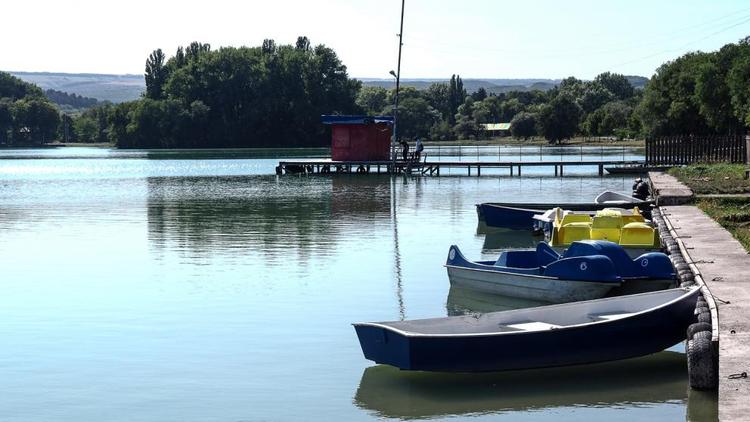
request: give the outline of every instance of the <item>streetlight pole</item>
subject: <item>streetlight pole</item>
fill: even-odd
[[[398,105],[400,81],[400,76],[401,54],[403,43],[403,26],[404,12],[405,0],[402,0],[401,17],[400,21],[399,42],[397,70],[396,75],[395,73],[396,80],[395,103],[394,110],[393,137],[394,153],[392,157],[393,161],[393,170],[395,173],[395,165],[397,153],[396,142],[397,144],[397,125]],[[389,72],[393,75],[393,71]]]

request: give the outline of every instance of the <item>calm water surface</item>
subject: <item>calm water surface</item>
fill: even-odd
[[[374,176],[280,177],[273,175],[279,152],[248,151],[155,152],[65,148],[50,150],[0,150],[0,261],[3,267],[0,300],[0,421],[197,421],[429,419],[535,421],[715,420],[715,398],[688,391],[683,346],[647,358],[585,367],[492,374],[457,375],[410,373],[375,365],[363,358],[351,322],[429,317],[512,308],[520,304],[500,301],[495,297],[450,288],[443,265],[449,245],[455,243],[471,258],[491,258],[504,248],[533,246],[537,240],[525,232],[494,230],[478,225],[473,204],[486,201],[589,200],[602,190],[630,190],[631,177],[596,177],[596,169],[570,169],[564,178],[551,177],[552,169],[529,169],[522,178],[508,178],[503,171],[478,178],[446,176],[430,178]],[[565,152],[593,159],[603,154],[621,158],[621,149]],[[321,151],[282,151],[283,156],[323,156]],[[539,151],[514,149],[502,153],[531,156]],[[497,156],[496,147],[478,150],[481,157]],[[639,157],[639,151],[626,150],[626,157]],[[544,157],[555,160],[559,152]]]

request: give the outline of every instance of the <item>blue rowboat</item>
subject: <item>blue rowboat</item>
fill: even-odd
[[[458,372],[495,371],[540,368],[593,363],[637,357],[659,352],[685,339],[687,327],[695,321],[694,311],[699,287],[675,289],[571,303],[474,315],[402,321],[358,323],[354,325],[365,358],[381,364],[387,364],[406,370]]]
[[[496,261],[468,261],[455,245],[451,246],[445,266],[451,285],[479,290],[504,296],[551,303],[569,302],[601,298],[625,281],[630,285],[628,292],[664,289],[674,282],[674,270],[668,257],[661,253],[648,253],[634,260],[630,258],[620,245],[606,241],[575,241],[564,255],[560,255],[544,242],[540,242],[535,250],[516,250],[502,252]]]
[[[564,210],[590,213],[607,208],[619,207],[629,209],[636,207],[642,210],[648,210],[654,201],[643,201],[614,192],[606,191],[596,197],[594,202],[586,203],[490,203],[475,204],[479,220],[483,220],[487,226],[521,230],[533,229],[534,223],[533,215],[544,214],[547,210],[558,207]]]

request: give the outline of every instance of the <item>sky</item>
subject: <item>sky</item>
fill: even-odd
[[[661,64],[690,51],[711,51],[750,35],[750,0],[512,0],[405,0],[401,78],[448,78],[454,73],[464,78],[561,78],[572,76],[588,80],[605,71],[650,77]],[[223,46],[259,46],[267,37],[279,44],[293,44],[299,35],[306,35],[313,44],[324,44],[334,49],[352,77],[387,79],[397,63],[401,0],[349,0],[193,1],[25,0],[4,2],[0,39],[0,70],[122,74],[142,74],[148,53],[159,47],[170,57],[178,46],[197,41],[211,44],[213,49]]]

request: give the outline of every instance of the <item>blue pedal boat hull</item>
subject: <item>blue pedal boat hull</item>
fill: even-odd
[[[477,316],[463,316],[420,320],[354,324],[365,358],[380,364],[387,364],[406,370],[453,372],[471,372],[528,369],[594,363],[642,356],[661,351],[685,339],[686,328],[696,320],[693,312],[699,288],[673,289],[658,292],[517,310],[489,313]]]

